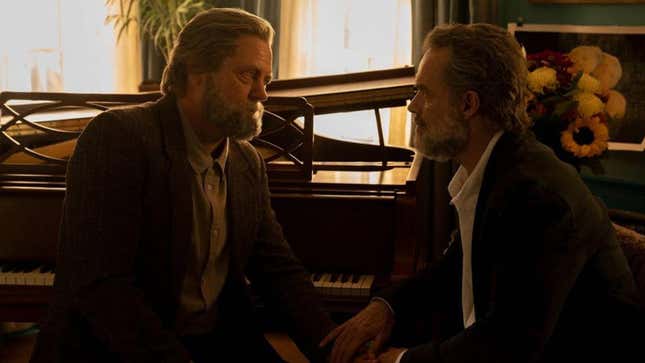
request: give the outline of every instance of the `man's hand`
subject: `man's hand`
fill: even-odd
[[[392,363],[396,362],[396,360],[401,353],[407,349],[403,348],[388,348],[387,350],[378,356],[378,358],[377,362],[380,363]]]
[[[375,300],[355,316],[333,330],[323,339],[319,346],[323,347],[335,339],[335,343],[331,354],[330,363],[349,363],[362,346],[368,341],[373,340],[372,344],[369,347],[369,352],[373,357],[376,356],[383,344],[389,339],[394,321],[392,314],[388,307],[381,301]]]

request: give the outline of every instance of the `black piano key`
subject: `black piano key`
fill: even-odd
[[[36,262],[30,262],[25,265],[27,272],[36,272],[39,270],[40,264]]]
[[[319,282],[322,277],[322,273],[314,273],[313,276],[312,281],[317,282],[318,280]]]
[[[330,282],[332,282],[332,283],[337,281],[339,276],[339,274],[337,273],[332,273],[330,278]]]
[[[349,279],[351,275],[349,274],[343,274],[341,278],[341,283],[346,283]]]
[[[360,281],[361,275],[357,274],[354,274],[352,277],[352,283],[356,284],[357,283]]]

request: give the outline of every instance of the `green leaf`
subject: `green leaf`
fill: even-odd
[[[556,104],[553,113],[555,115],[560,116],[574,108],[577,107],[578,103],[577,101],[571,100],[567,101]]]
[[[106,24],[111,22],[118,33],[117,40],[127,30],[132,22],[138,22],[140,25],[139,31],[141,36],[151,39],[156,47],[162,51],[164,58],[168,58],[179,32],[191,18],[199,12],[206,9],[209,6],[202,0],[105,0],[106,5],[119,5],[119,13],[106,16],[105,20]],[[138,14],[134,14],[134,5],[138,5]]]

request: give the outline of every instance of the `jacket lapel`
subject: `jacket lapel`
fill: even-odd
[[[247,244],[252,238],[253,231],[249,230],[256,225],[254,212],[257,205],[257,189],[253,184],[251,175],[249,174],[248,161],[243,155],[238,142],[231,140],[230,145],[228,159],[226,165],[227,193],[228,242],[230,247],[231,260],[229,264],[230,268],[230,272],[234,272],[236,278],[242,278],[245,262],[249,252]]]
[[[501,175],[510,168],[516,154],[519,138],[509,133],[504,133],[496,145],[492,152],[485,170],[482,184],[479,194],[475,214],[472,239],[472,255],[471,259],[473,276],[473,293],[476,312],[476,317],[481,317],[489,310],[495,284],[494,268],[492,255],[496,249],[491,244],[496,242],[486,234],[486,227],[495,212],[496,194],[493,190],[498,183]]]
[[[172,214],[172,264],[173,274],[172,289],[174,296],[178,299],[180,294],[187,261],[191,238],[192,212],[192,199],[190,181],[191,170],[187,158],[185,140],[175,97],[165,95],[158,103],[162,137],[165,156],[168,161],[168,172]]]

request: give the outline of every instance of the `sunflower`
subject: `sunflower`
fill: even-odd
[[[564,149],[577,157],[591,157],[601,155],[607,148],[607,144],[609,136],[607,126],[599,121],[599,117],[592,117],[590,118],[579,118],[574,122],[570,124],[566,130],[561,133],[560,141]]]

